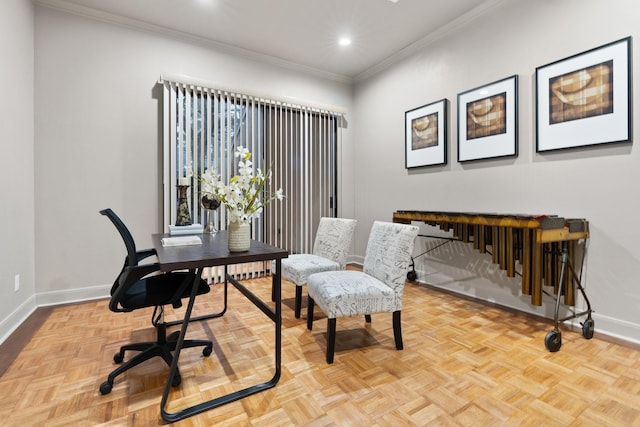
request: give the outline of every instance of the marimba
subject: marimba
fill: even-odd
[[[588,222],[584,219],[568,219],[553,215],[539,215],[449,212],[427,211],[396,211],[393,215],[393,221],[399,223],[423,222],[453,234],[453,240],[471,243],[478,252],[491,254],[493,262],[505,270],[508,277],[521,276],[521,290],[523,295],[530,295],[532,305],[542,305],[543,286],[553,286],[556,297],[555,324],[554,330],[548,333],[544,343],[550,351],[557,351],[561,345],[561,334],[558,328],[559,323],[587,314],[587,318],[583,324],[583,336],[589,340],[593,335],[594,323],[591,317],[591,307],[585,291],[580,282],[580,275],[573,266],[578,265],[581,273],[584,260],[584,250],[578,251],[577,246],[580,241],[586,242],[589,236]],[[575,314],[563,319],[558,319],[559,303],[563,295],[565,305],[575,306],[575,287],[580,290],[587,305],[587,311]],[[415,268],[407,276],[411,281],[416,279]],[[516,268],[517,262],[521,267],[519,272]]]

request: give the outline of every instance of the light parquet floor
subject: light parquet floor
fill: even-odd
[[[558,353],[549,353],[543,343],[552,322],[504,310],[414,284],[405,287],[403,318],[404,351],[395,351],[390,314],[373,315],[373,324],[366,326],[363,318],[338,319],[335,364],[325,364],[326,322],[318,309],[313,332],[306,329],[305,309],[301,320],[293,318],[293,285],[283,284],[282,378],[276,387],[179,422],[176,426],[236,425],[241,426],[388,426],[411,425],[478,426],[640,426],[640,350],[598,339],[586,340],[578,333],[563,329],[563,346]],[[118,315],[109,311],[106,300],[56,308],[0,379],[0,426],[163,426],[158,407],[168,369],[161,360],[148,361],[116,379],[112,393],[102,397],[97,389],[113,366],[112,355],[126,342],[154,339],[155,332],[149,323],[151,310]],[[182,384],[172,392],[170,411],[271,378],[273,374],[273,326],[263,314],[230,285],[228,313],[222,318],[191,324],[187,336],[214,340],[214,354],[204,359],[200,349],[185,349],[181,355]],[[219,311],[222,285],[215,285],[210,293],[197,300],[197,314]],[[257,279],[249,284],[257,293],[268,299],[270,279]],[[180,315],[180,310],[169,314],[168,321]]]

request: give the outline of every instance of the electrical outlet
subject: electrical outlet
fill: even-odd
[[[20,275],[18,274],[16,274],[14,278],[14,288],[15,292],[18,292],[20,287]]]

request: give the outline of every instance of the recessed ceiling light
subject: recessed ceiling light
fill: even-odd
[[[341,37],[339,40],[339,45],[342,46],[347,46],[351,44],[351,39],[347,37]]]

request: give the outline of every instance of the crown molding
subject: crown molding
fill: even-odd
[[[235,56],[256,61],[301,73],[314,77],[346,84],[351,84],[364,81],[419,52],[445,37],[458,31],[480,17],[486,14],[505,2],[505,0],[488,0],[421,39],[409,45],[354,77],[328,72],[275,57],[217,41],[186,32],[175,30],[140,20],[122,16],[76,4],[63,0],[33,0],[36,5],[85,18],[94,20],[144,32],[158,34],[171,38],[226,52]]]
[[[158,34],[175,39],[226,52],[236,56],[303,73],[311,76],[341,83],[353,84],[353,78],[348,76],[328,72],[282,59],[199,36],[186,32],[176,30],[143,21],[114,14],[61,0],[33,0],[36,5],[73,15],[144,32]]]
[[[495,9],[506,0],[488,0],[483,3],[419,40],[409,45],[371,67],[365,71],[353,77],[354,83],[362,82],[387,69],[405,59],[425,49],[439,40],[458,31],[480,17]]]

